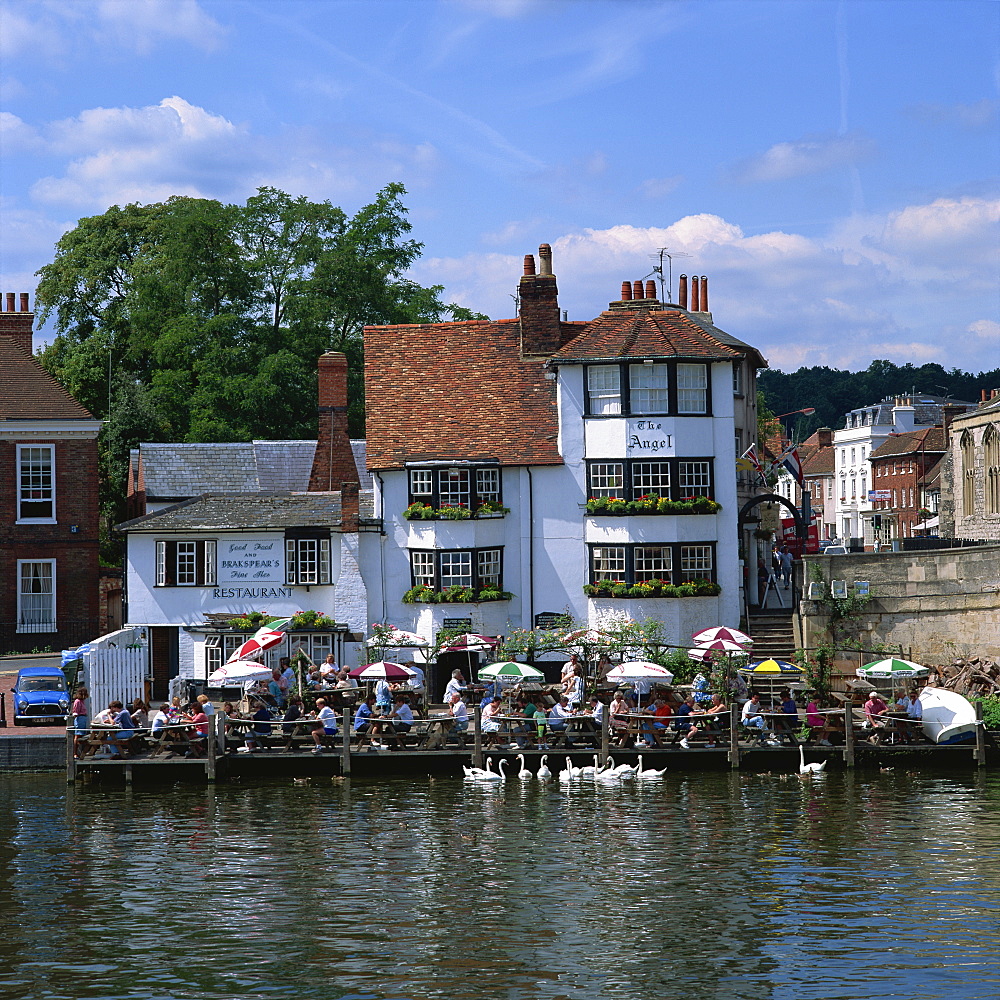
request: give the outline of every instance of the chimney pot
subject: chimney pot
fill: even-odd
[[[543,275],[549,275],[553,274],[552,267],[552,252],[551,247],[548,243],[540,245],[538,253],[539,257],[539,273]]]
[[[15,293],[9,291],[6,295],[6,312],[15,312]]]
[[[621,301],[631,301],[633,297],[632,292],[632,287],[631,283],[627,281],[623,281],[621,287]]]
[[[695,312],[700,312],[699,280],[697,276],[692,276],[690,287],[690,311]]]
[[[523,276],[534,276],[536,272],[535,269],[535,263],[534,256],[530,254],[525,254],[523,262]]]
[[[656,291],[655,282],[651,279],[646,281],[645,290],[645,297],[648,299],[656,299]]]
[[[688,309],[688,278],[686,274],[679,275],[678,298],[678,303],[682,309]]]
[[[643,299],[643,284],[641,280],[635,280],[633,283],[633,298],[637,300]]]
[[[23,291],[20,295],[20,312],[29,312],[29,294]]]
[[[701,310],[705,312],[709,312],[708,295],[708,280],[707,276],[702,276],[700,279],[701,305]]]

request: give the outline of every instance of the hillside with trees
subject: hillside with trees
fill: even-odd
[[[918,367],[911,364],[897,365],[885,360],[874,360],[865,371],[852,372],[824,367],[801,368],[791,374],[769,369],[758,372],[758,384],[771,411],[780,414],[806,407],[815,407],[816,414],[798,419],[795,425],[795,436],[798,441],[820,427],[841,428],[847,411],[877,402],[887,397],[912,392],[975,402],[980,399],[980,391],[1000,387],[1000,367],[974,375],[957,369],[947,370],[938,364],[926,364]]]
[[[104,528],[122,518],[129,449],[143,441],[222,442],[316,437],[316,359],[327,348],[346,353],[349,364],[349,422],[352,435],[364,435],[363,332],[364,325],[470,319],[479,315],[441,300],[443,286],[423,287],[403,277],[424,247],[411,237],[401,184],[390,184],[352,217],[328,201],[314,202],[265,187],[241,205],[183,196],[148,205],[114,206],[101,215],[84,218],[58,241],[54,260],[40,269],[36,297],[41,319],[54,318],[57,335],[38,358],[105,425],[100,438]]]

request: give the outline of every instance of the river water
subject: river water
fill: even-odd
[[[453,780],[349,781],[122,790],[67,786],[61,775],[0,776],[0,997],[36,1000],[227,1000],[231,998],[321,1000],[478,1000],[710,998],[972,1000],[1000,996],[1000,775],[918,775],[896,772],[832,773],[822,780],[704,773],[618,788],[587,782],[480,787]]]

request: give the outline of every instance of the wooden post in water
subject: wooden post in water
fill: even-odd
[[[985,733],[983,704],[982,699],[977,699],[975,706],[976,720],[976,732],[975,739],[976,745],[975,754],[975,758],[979,767],[984,767],[986,763],[986,738]]]
[[[601,733],[601,742],[600,747],[599,762],[602,767],[606,765],[609,753],[610,719],[610,715],[609,706],[605,706],[602,714]]]
[[[212,784],[216,779],[217,740],[216,721],[220,716],[214,714],[210,718],[209,722],[208,733],[206,739],[206,759],[205,768],[207,781]],[[130,776],[127,771],[127,781],[130,781]]]
[[[844,760],[846,768],[853,768],[855,763],[854,746],[853,719],[853,706],[850,700],[845,705],[844,711],[845,727],[845,737]]]
[[[730,748],[728,756],[732,768],[738,769],[740,765],[739,736],[739,727],[738,708],[735,699],[730,708]]]
[[[474,708],[473,753],[473,767],[482,768],[483,762],[481,720],[481,704],[477,703]]]
[[[211,718],[212,726],[215,731],[212,735],[216,741],[217,751],[220,755],[225,755],[226,749],[226,742],[225,715],[217,711]]]
[[[346,777],[351,775],[351,756],[350,749],[351,727],[351,712],[349,708],[343,709],[342,726],[342,747],[341,776]]]
[[[74,751],[74,746],[75,730],[67,728],[66,760],[67,782],[71,784],[75,782],[76,763]]]

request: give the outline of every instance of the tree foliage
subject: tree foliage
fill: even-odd
[[[349,426],[352,436],[364,435],[363,328],[366,324],[422,322],[478,317],[441,299],[442,286],[422,287],[405,276],[423,249],[411,236],[402,184],[389,184],[352,217],[327,201],[317,203],[265,186],[242,205],[178,196],[151,205],[114,206],[101,215],[82,219],[58,241],[54,260],[40,269],[36,297],[42,321],[53,317],[58,334],[38,358],[91,412],[105,421],[101,442],[103,510],[109,521],[122,518],[129,449],[144,441],[247,441],[255,438],[290,439],[316,436],[316,359],[327,348],[344,352],[348,359]]]
[[[912,392],[954,398],[958,400],[978,401],[981,390],[1000,386],[1000,368],[973,374],[954,369],[947,370],[934,362],[917,367],[911,364],[898,365],[886,360],[873,360],[866,370],[859,372],[844,371],[823,366],[799,369],[791,374],[775,370],[760,371],[757,382],[771,410],[776,413],[786,413],[804,407],[815,407],[815,415],[798,418],[795,427],[796,440],[801,439],[820,427],[842,428],[845,415],[848,411],[878,402],[887,397]]]

